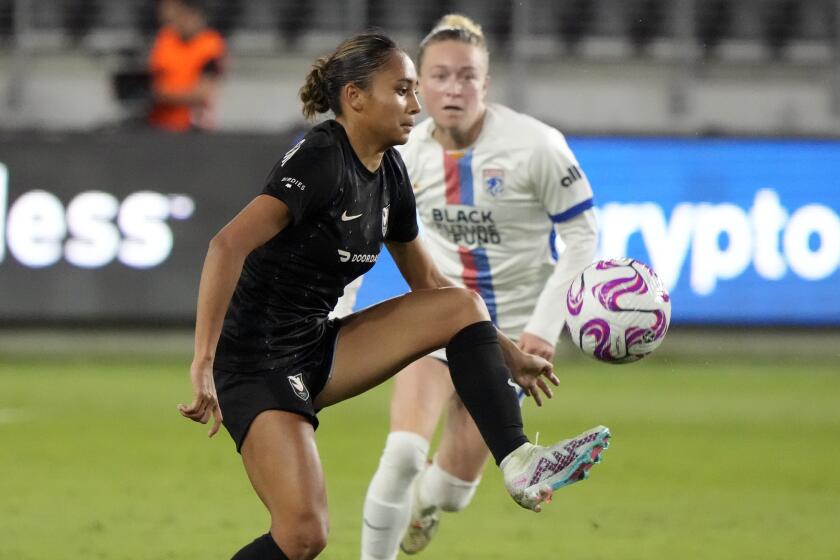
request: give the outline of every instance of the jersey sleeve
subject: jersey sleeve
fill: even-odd
[[[277,163],[268,178],[262,193],[278,199],[285,203],[291,212],[293,224],[297,224],[321,210],[337,195],[341,181],[342,169],[340,165],[340,155],[335,147],[315,148],[306,149],[303,143],[305,139],[287,153],[281,161]]]
[[[556,263],[552,274],[548,279],[542,290],[529,321],[524,330],[538,336],[549,343],[556,344],[566,318],[565,305],[561,306],[562,310],[559,314],[557,302],[564,302],[567,289],[573,278],[592,262],[596,254],[598,237],[597,222],[594,211],[590,209],[570,219],[554,225],[555,232],[559,235],[566,247]]]
[[[542,140],[534,151],[529,164],[530,178],[537,197],[544,205],[553,223],[561,223],[574,217],[593,207],[593,198],[592,189],[588,180],[562,134],[554,128],[547,128]]]
[[[416,202],[409,178],[404,163],[398,153],[394,151],[398,170],[397,179],[391,204],[386,240],[406,243],[414,240],[418,234]]]

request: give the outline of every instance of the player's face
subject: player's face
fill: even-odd
[[[415,121],[415,115],[420,112],[420,105],[416,94],[417,78],[414,64],[405,53],[400,52],[393,55],[388,63],[383,66],[373,77],[368,91],[364,110],[366,121],[371,129],[386,147],[406,143]]]
[[[420,91],[427,110],[439,128],[468,131],[484,113],[484,101],[488,86],[487,63],[487,52],[476,46],[453,40],[448,40],[430,44],[426,47],[420,71]]]
[[[180,35],[185,38],[193,35],[201,25],[201,14],[195,9],[187,6],[177,0],[162,0],[158,6],[158,16],[162,25],[171,26]]]
[[[160,0],[157,7],[158,19],[162,25],[171,26],[175,25],[178,19],[179,4],[174,0]]]

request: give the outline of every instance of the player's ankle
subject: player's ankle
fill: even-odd
[[[528,450],[535,445],[527,441],[509,453],[499,464],[500,469],[504,470],[509,463],[511,459],[524,452]]]

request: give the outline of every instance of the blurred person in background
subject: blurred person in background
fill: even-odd
[[[326,546],[328,521],[324,479],[314,437],[318,411],[359,394],[389,378],[419,357],[445,346],[455,388],[502,471],[506,488],[518,505],[538,512],[556,484],[592,465],[594,455],[606,446],[609,430],[600,426],[596,436],[546,448],[531,444],[524,434],[518,397],[509,384],[514,380],[541,404],[541,394],[552,396],[547,381],[558,383],[548,360],[522,351],[493,327],[486,305],[474,292],[454,286],[439,272],[419,237],[415,201],[405,165],[393,146],[406,143],[420,108],[415,91],[417,79],[412,60],[385,35],[366,33],[346,40],[330,55],[317,60],[300,92],[307,118],[332,110],[336,117],[314,127],[275,165],[263,190],[212,239],[204,262],[197,303],[194,358],[189,371],[194,395],[190,405],[178,405],[182,416],[204,424],[214,418],[209,435],[215,434],[222,422],[233,438],[254,489],[271,514],[271,529],[235,554],[234,560],[311,559]],[[384,242],[412,291],[337,321],[327,318],[347,284],[373,266]]]
[[[419,89],[430,117],[415,128],[406,145],[399,147],[413,185],[425,240],[438,267],[451,283],[477,291],[485,300],[494,323],[525,352],[551,360],[564,322],[561,303],[571,279],[593,261],[598,241],[591,186],[561,133],[543,123],[501,105],[484,103],[489,83],[487,46],[480,26],[465,16],[444,16],[419,46]],[[471,502],[490,452],[453,386],[445,353],[437,351],[416,361],[396,375],[391,405],[391,427],[379,465],[370,485],[363,507],[362,560],[395,559],[399,545],[409,555],[426,547],[438,527],[441,511],[461,511]],[[448,411],[442,439],[433,461],[427,464],[429,444],[444,408]],[[349,287],[336,309],[351,308],[359,285]],[[551,265],[555,234],[565,243],[565,252]]]
[[[151,79],[153,105],[146,120],[152,126],[175,132],[194,130],[212,130],[215,126],[215,106],[225,58],[225,42],[220,34],[207,26],[203,0],[158,0],[158,15],[162,25],[157,35],[148,62]]]

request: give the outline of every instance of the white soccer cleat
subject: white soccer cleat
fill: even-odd
[[[516,502],[524,508],[540,512],[542,502],[550,502],[553,491],[587,478],[591,467],[601,460],[601,453],[609,446],[610,432],[606,426],[599,426],[550,447],[537,446],[527,443],[515,450],[503,463],[502,469],[506,488]]]
[[[412,495],[413,493],[411,519],[400,545],[401,550],[408,555],[416,554],[425,549],[437,531],[440,519],[440,509],[433,505],[421,509],[418,496],[419,490],[419,481],[423,476],[416,476],[412,485]]]

